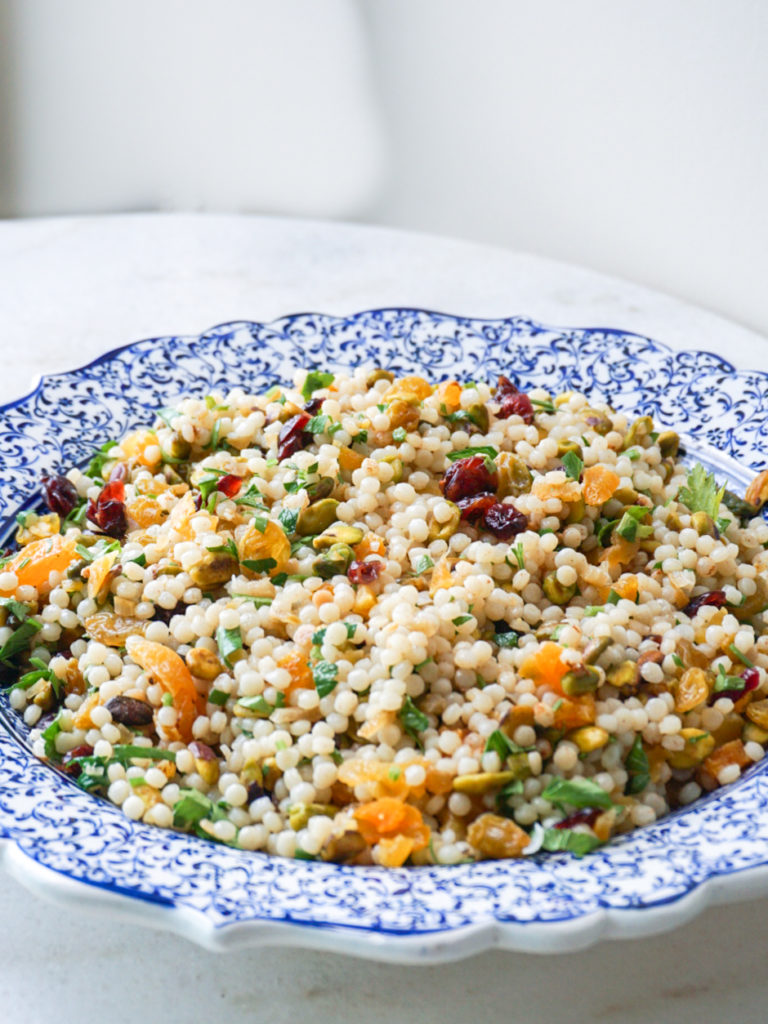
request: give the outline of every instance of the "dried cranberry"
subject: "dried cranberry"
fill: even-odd
[[[384,564],[378,560],[370,561],[354,561],[350,564],[347,574],[351,583],[358,584],[371,583],[377,579],[381,572]]]
[[[247,791],[247,799],[249,804],[258,799],[266,795],[269,795],[262,785],[254,781],[249,784]]]
[[[81,769],[79,765],[71,763],[77,758],[93,756],[94,747],[86,744],[81,744],[70,750],[63,755],[61,765],[61,770],[68,774],[76,775],[80,773]]]
[[[483,492],[495,492],[498,484],[498,476],[492,462],[483,454],[460,459],[452,463],[446,471],[440,483],[441,490],[447,500],[458,503],[462,499],[468,498]]]
[[[527,517],[516,509],[513,505],[496,502],[486,510],[483,519],[483,526],[495,536],[502,540],[506,540],[526,530],[528,525]]]
[[[305,434],[304,429],[311,418],[307,413],[303,412],[294,416],[283,425],[278,438],[278,448],[277,455],[278,461],[282,461],[310,443],[312,435]]]
[[[303,407],[304,411],[308,413],[311,416],[317,414],[321,409],[324,399],[319,397],[315,397],[310,399]]]
[[[713,606],[720,609],[726,605],[726,597],[724,591],[720,590],[703,593],[692,600],[683,610],[684,614],[692,618],[702,606]]]
[[[101,491],[96,500],[89,501],[87,512],[87,518],[94,523],[107,535],[116,538],[122,538],[127,530],[127,521],[124,502],[125,492],[124,483],[120,480],[111,480]]]
[[[553,828],[560,829],[570,829],[577,825],[584,824],[592,827],[602,812],[600,809],[592,808],[584,808],[573,813],[561,821],[555,824]]]
[[[173,608],[169,609],[156,605],[152,617],[152,621],[160,621],[169,626],[171,620],[178,612],[180,602],[178,602]]]
[[[534,411],[533,406],[528,396],[520,391],[509,379],[499,375],[495,398],[501,404],[496,418],[505,419],[518,414],[527,425],[533,423]]]
[[[45,495],[47,507],[62,518],[67,516],[76,506],[78,502],[78,491],[72,482],[64,476],[60,475],[50,476],[44,473],[41,478]]]
[[[242,479],[234,474],[227,474],[219,479],[217,485],[217,489],[228,497],[231,498],[238,494],[242,485]]]
[[[739,689],[735,688],[717,691],[712,694],[713,701],[721,697],[727,697],[734,701],[738,700],[745,694],[757,688],[760,682],[760,676],[757,668],[747,668],[740,674],[740,678],[744,681],[744,686]]]
[[[479,525],[483,520],[486,513],[493,505],[498,504],[494,494],[486,492],[460,499],[457,503],[461,511],[461,518],[473,525]]]

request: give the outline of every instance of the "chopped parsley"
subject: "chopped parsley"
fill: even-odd
[[[561,807],[565,804],[578,808],[600,808],[609,809],[614,805],[609,794],[596,783],[586,778],[575,777],[571,779],[559,778],[553,779],[541,794],[543,798]]]
[[[325,697],[335,689],[338,681],[338,666],[325,660],[321,660],[315,664],[312,668],[313,677],[316,689],[321,698]]]
[[[680,489],[677,495],[677,500],[683,503],[692,512],[700,511],[706,513],[714,521],[717,517],[719,508],[725,494],[725,485],[718,488],[713,473],[708,473],[701,464],[697,463],[689,473],[685,485]]]
[[[301,394],[305,400],[309,400],[312,394],[317,390],[330,386],[333,382],[335,378],[332,373],[313,370],[308,373],[302,388]]]
[[[578,482],[581,476],[583,469],[583,461],[574,451],[568,451],[563,456],[561,461],[568,477]]]
[[[650,772],[648,758],[643,746],[641,736],[639,732],[635,737],[633,744],[624,761],[624,766],[629,776],[624,791],[626,795],[632,795],[642,792],[650,782]]]
[[[479,455],[484,455],[493,460],[497,457],[499,453],[492,445],[470,447],[447,453],[447,457],[451,463],[461,459]]]
[[[406,696],[398,715],[403,726],[407,734],[417,741],[419,740],[419,734],[424,731],[429,727],[429,721],[428,716],[419,710],[410,696]]]
[[[422,555],[417,561],[414,567],[414,573],[421,574],[434,567],[434,562],[429,555]]]
[[[542,841],[542,849],[550,852],[565,851],[572,853],[577,857],[582,857],[603,844],[596,836],[567,829],[550,828],[544,830],[544,835]]]
[[[225,663],[231,667],[233,663],[233,657],[235,653],[243,648],[243,641],[239,627],[227,629],[220,625],[216,631],[216,640],[218,647],[219,655]]]

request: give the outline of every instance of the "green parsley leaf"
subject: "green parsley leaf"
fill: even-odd
[[[268,718],[274,710],[283,707],[285,699],[283,693],[278,693],[274,705],[270,705],[262,695],[256,696],[239,698],[237,702],[239,706],[250,712],[253,717],[262,718]]]
[[[571,779],[559,778],[553,779],[541,794],[544,799],[561,806],[565,804],[578,808],[588,807],[609,809],[614,805],[609,794],[593,781],[589,779],[576,777]]]
[[[545,830],[542,842],[542,849],[552,852],[563,851],[571,852],[577,857],[582,857],[603,844],[596,836],[567,829],[550,828]]]
[[[410,696],[406,696],[398,715],[405,730],[412,738],[417,739],[420,733],[426,730],[429,726],[429,721],[428,716],[419,710]]]
[[[146,556],[144,552],[140,552],[139,554],[132,558],[122,560],[124,564],[134,563],[142,567],[146,567]]]
[[[180,799],[173,805],[173,825],[177,828],[188,828],[198,826],[203,819],[214,819],[216,808],[212,801],[206,796],[194,788],[180,790]]]
[[[312,370],[308,373],[301,391],[304,400],[308,400],[315,391],[330,386],[333,382],[335,378],[333,373]]]
[[[612,605],[617,605],[621,598],[619,594],[611,588],[606,603]]]
[[[338,681],[338,666],[329,662],[320,660],[312,668],[313,676],[317,692],[321,698],[326,696],[334,690]]]
[[[650,782],[650,770],[648,758],[643,746],[641,735],[638,733],[635,737],[633,744],[624,761],[624,765],[629,777],[624,790],[625,795],[632,795],[642,792]]]
[[[641,452],[637,449],[631,449],[625,453],[631,461],[638,461],[641,457]]]
[[[516,754],[525,753],[526,749],[515,743],[501,731],[497,729],[492,732],[488,737],[485,745],[484,752],[497,752],[503,763],[509,755]]]
[[[278,516],[278,520],[287,536],[291,537],[295,534],[299,513],[299,509],[292,509],[286,508],[281,510]]]
[[[458,450],[447,453],[447,457],[451,463],[458,460],[479,455],[485,455],[491,459],[495,459],[499,453],[493,446],[488,445],[484,446],[476,446]]]
[[[213,553],[223,553],[231,555],[236,561],[239,561],[238,551],[235,543],[232,538],[228,538],[224,544],[207,548],[207,550]]]
[[[94,479],[102,479],[102,475],[104,464],[111,460],[110,451],[117,446],[117,441],[111,439],[101,446],[96,453],[91,459],[85,471],[85,475]]]
[[[523,543],[519,541],[514,545],[510,547],[510,551],[517,563],[519,569],[522,570],[525,568],[525,563]]]
[[[21,676],[17,682],[11,688],[11,692],[18,690],[27,690],[41,679],[45,679],[50,682],[57,697],[60,697],[61,681],[49,667],[40,658],[31,658],[30,660],[33,670],[28,672]]]
[[[243,560],[241,564],[246,568],[254,572],[261,573],[266,573],[277,566],[276,560],[272,558],[263,558],[265,559],[251,560]]]
[[[216,688],[212,688],[208,695],[208,701],[212,704],[221,707],[225,705],[229,697],[229,694]]]
[[[334,421],[328,415],[320,414],[311,418],[306,425],[304,430],[313,434],[328,434],[332,436],[337,432],[342,429],[342,424]]]
[[[30,612],[30,606],[24,603],[18,601],[12,598],[3,598],[0,598],[0,607],[4,608],[8,613],[16,618],[19,622],[23,622],[27,619]]]
[[[0,648],[0,661],[4,662],[8,662],[21,652],[28,650],[31,638],[42,628],[40,623],[27,619],[18,627]]]
[[[414,567],[414,573],[421,574],[434,567],[434,562],[429,555],[422,555],[417,561]]]
[[[684,663],[681,657],[677,654],[673,652],[672,657],[676,665],[680,668],[685,668]]]
[[[720,505],[722,501],[726,490],[725,485],[718,489],[713,472],[709,474],[701,464],[697,463],[687,476],[686,485],[681,488],[677,495],[677,500],[683,503],[692,512],[702,511],[710,516],[713,520],[717,518]]]
[[[61,726],[58,715],[41,734],[43,740],[45,745],[45,757],[50,760],[60,761],[60,756],[55,745],[56,738],[61,731]]]
[[[494,638],[497,645],[502,648],[512,649],[518,647],[520,634],[516,631],[511,629],[500,633],[497,626],[497,631]]]
[[[109,542],[101,538],[97,543],[89,547],[76,543],[75,550],[79,557],[87,562],[91,562],[104,555],[112,552],[121,550],[121,545],[119,541],[115,540]]]
[[[312,635],[312,645],[322,645],[328,626],[323,626]],[[347,640],[351,640],[356,634],[358,623],[345,622],[346,634]]]
[[[563,456],[561,461],[568,477],[578,482],[581,476],[583,469],[583,461],[574,451],[568,451]]]
[[[353,436],[350,443],[354,445],[354,444],[358,443],[362,444],[366,444],[368,439],[368,434],[367,430],[363,429]]]
[[[611,535],[613,531],[619,523],[618,519],[609,520],[601,517],[596,523],[594,529],[594,533],[596,538],[602,547],[607,547],[610,543]]]
[[[473,616],[465,614],[453,619],[452,622],[455,626],[459,626],[471,620]]]
[[[263,597],[237,593],[233,593],[230,595],[234,598],[240,598],[249,601],[257,608],[268,606],[272,604],[272,597]]]
[[[731,690],[740,692],[744,690],[746,683],[745,679],[740,676],[731,675],[727,675],[721,663],[718,667],[718,673],[714,685],[713,690],[718,693]]]
[[[219,626],[216,631],[216,640],[220,656],[225,663],[230,666],[233,664],[232,657],[235,652],[243,648],[243,643],[241,633],[239,627],[229,629]]]
[[[514,808],[510,802],[512,796],[523,794],[523,781],[519,779],[514,779],[502,787],[496,795],[495,800],[497,810],[500,815],[511,818],[514,817]]]

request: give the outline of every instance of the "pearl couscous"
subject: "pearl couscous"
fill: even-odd
[[[188,398],[159,413],[154,425],[104,445],[86,468],[42,479],[48,513],[19,515],[18,546],[0,565],[0,662],[11,705],[30,727],[33,751],[137,820],[287,857],[400,866],[529,855],[543,849],[583,853],[739,777],[768,745],[768,525],[759,512],[768,497],[768,470],[758,476],[742,499],[722,489],[702,466],[681,463],[678,436],[575,394],[520,393],[510,381],[441,383],[361,369],[349,375],[299,370],[291,387]]]

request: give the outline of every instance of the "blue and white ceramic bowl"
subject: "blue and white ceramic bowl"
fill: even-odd
[[[0,851],[8,868],[33,890],[67,902],[108,907],[131,918],[174,930],[213,949],[261,943],[315,946],[367,957],[407,962],[453,959],[495,946],[533,951],[570,951],[605,937],[650,934],[683,922],[712,901],[768,892],[768,762],[758,764],[736,783],[655,824],[620,838],[580,861],[567,854],[550,854],[522,860],[394,870],[286,860],[229,848],[128,820],[117,807],[87,794],[28,753],[23,726],[4,703],[0,711]],[[32,393],[2,410],[2,482],[0,518],[7,539],[17,510],[34,505],[41,471],[83,463],[98,444],[150,419],[153,410],[184,394],[237,385],[259,391],[291,376],[294,366],[340,368],[369,364],[436,377],[493,378],[501,371],[524,388],[577,389],[607,400],[618,409],[651,414],[656,423],[679,430],[689,452],[739,489],[764,465],[768,448],[768,374],[738,371],[719,355],[673,351],[647,338],[617,330],[546,327],[522,318],[489,321],[414,310],[391,309],[364,312],[345,318],[306,314],[286,317],[269,324],[236,323],[219,326],[197,337],[166,337],[133,343],[73,372],[43,378]]]

